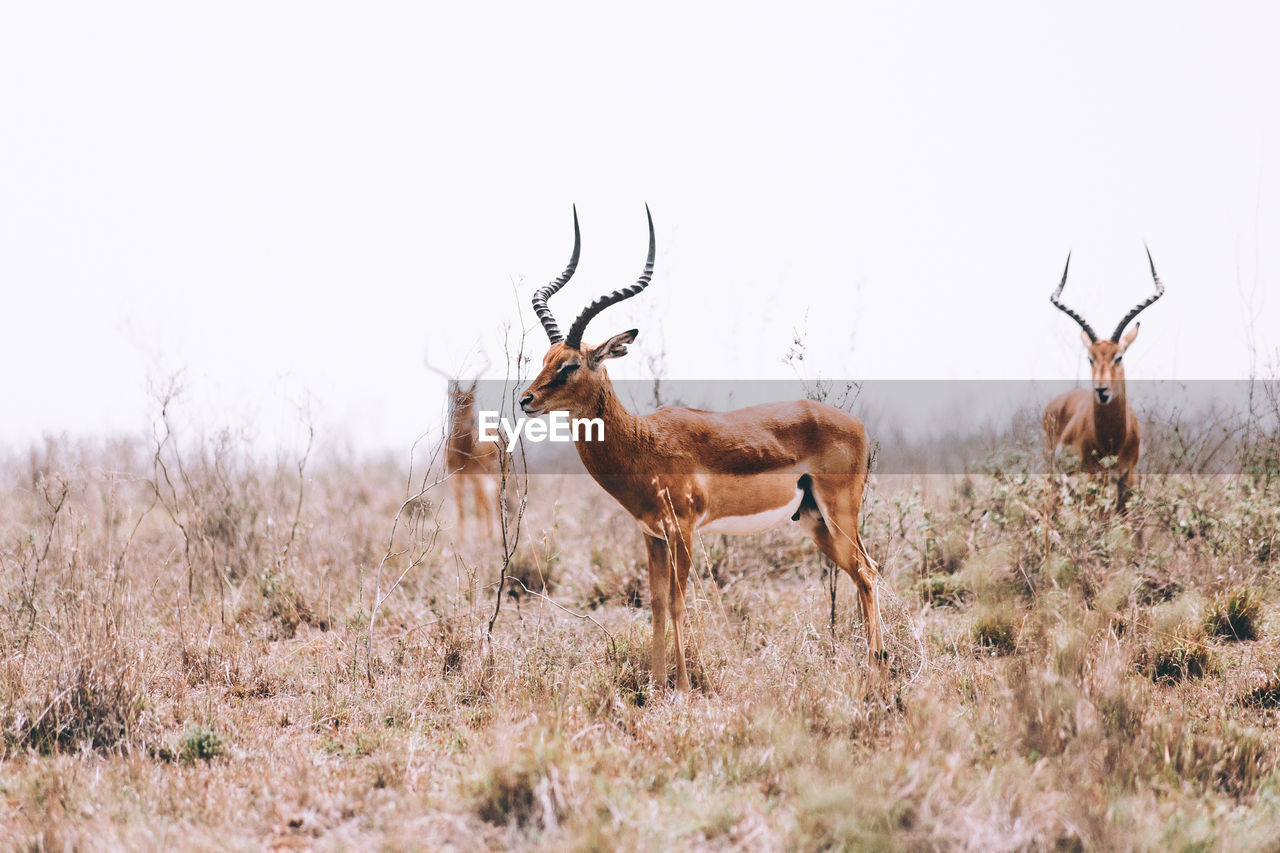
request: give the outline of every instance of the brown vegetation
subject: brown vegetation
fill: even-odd
[[[6,848],[93,847],[741,847],[750,849],[1259,847],[1272,843],[1280,815],[1280,625],[1277,598],[1280,487],[1267,464],[1231,477],[1144,476],[1123,518],[1091,499],[1087,479],[1056,486],[1024,465],[1016,443],[960,484],[944,477],[872,483],[863,521],[869,548],[881,562],[888,675],[872,673],[850,584],[841,585],[833,623],[820,551],[795,528],[744,540],[713,536],[696,543],[688,609],[690,696],[654,688],[647,675],[650,637],[635,524],[585,477],[533,478],[522,540],[492,637],[485,637],[503,556],[496,542],[454,541],[432,486],[411,523],[401,524],[383,569],[402,580],[372,618],[376,576],[397,511],[411,497],[395,465],[332,459],[259,460],[228,435],[181,446],[163,429],[157,448],[58,442],[0,471],[0,844]]]

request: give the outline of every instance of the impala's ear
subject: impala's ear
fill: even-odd
[[[1132,328],[1122,336],[1119,346],[1118,355],[1122,355],[1137,337],[1140,327],[1140,323],[1135,322]]]
[[[633,329],[614,336],[604,343],[593,349],[588,356],[588,367],[594,370],[604,359],[621,357],[626,354],[628,345],[635,340],[638,334],[638,329]]]
[[[1088,333],[1082,330],[1081,333],[1081,339],[1086,349],[1092,348],[1093,341]]]

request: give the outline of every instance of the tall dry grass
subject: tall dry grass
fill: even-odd
[[[881,562],[890,674],[870,672],[851,586],[840,582],[833,619],[827,571],[814,545],[790,528],[750,538],[700,540],[688,615],[693,693],[678,696],[648,680],[649,624],[643,550],[635,525],[585,477],[532,477],[522,538],[498,590],[502,548],[495,540],[458,540],[440,488],[392,461],[303,454],[263,460],[230,434],[182,440],[162,426],[151,443],[50,443],[0,469],[0,845],[25,848],[298,847],[924,849],[1266,848],[1280,823],[1280,608],[1277,603],[1280,485],[1270,472],[1265,434],[1248,444],[1253,463],[1233,476],[1144,476],[1129,515],[1116,517],[1100,485],[1083,479],[1054,484],[1036,472],[1034,437],[1012,435],[966,477],[881,479],[872,485],[864,522],[871,551]],[[378,566],[401,581],[374,613]]]

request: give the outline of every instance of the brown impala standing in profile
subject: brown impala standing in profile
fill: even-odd
[[[625,355],[639,331],[627,330],[594,347],[581,341],[588,323],[607,307],[640,293],[650,283],[655,255],[654,224],[649,216],[649,252],[644,271],[636,283],[589,303],[563,337],[546,301],[570,279],[579,260],[580,238],[575,207],[575,241],[570,263],[561,276],[535,293],[532,305],[552,343],[540,370],[519,402],[528,416],[564,409],[571,417],[603,420],[603,440],[575,442],[587,471],[634,518],[643,535],[647,551],[653,633],[651,664],[655,686],[666,686],[665,620],[671,616],[677,690],[689,689],[682,635],[682,620],[694,533],[752,534],[790,520],[797,521],[811,534],[821,551],[854,579],[865,620],[871,660],[882,666],[884,660],[877,586],[878,566],[867,553],[858,531],[859,511],[869,467],[869,446],[863,423],[846,412],[813,400],[768,404],[722,413],[669,406],[639,417],[620,403],[606,371],[604,361]]]
[[[1080,388],[1066,392],[1053,399],[1045,409],[1043,422],[1047,447],[1052,459],[1059,448],[1071,448],[1079,458],[1084,472],[1095,473],[1107,470],[1102,460],[1115,459],[1109,470],[1117,485],[1117,510],[1123,511],[1140,453],[1141,427],[1126,395],[1123,356],[1138,334],[1140,322],[1125,335],[1124,329],[1139,314],[1163,295],[1164,289],[1148,250],[1146,250],[1156,290],[1150,297],[1136,305],[1120,322],[1108,340],[1100,340],[1082,316],[1058,300],[1066,284],[1070,258],[1069,254],[1062,280],[1050,297],[1052,303],[1080,325],[1092,372],[1092,391]]]

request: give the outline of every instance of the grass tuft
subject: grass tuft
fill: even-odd
[[[1277,670],[1261,684],[1250,691],[1241,698],[1240,704],[1257,709],[1280,709],[1280,667]]]
[[[972,627],[972,635],[975,642],[979,647],[997,655],[1010,655],[1016,650],[1018,638],[1018,628],[1015,614],[1006,606],[984,606],[976,617]]]
[[[1180,625],[1171,633],[1154,634],[1140,649],[1136,661],[1140,671],[1153,681],[1159,683],[1173,683],[1189,679],[1198,679],[1214,673],[1217,663],[1213,650],[1207,645],[1208,637],[1202,625]]]
[[[497,754],[492,765],[480,775],[473,788],[473,807],[477,816],[488,823],[501,826],[552,828],[558,824],[560,813],[558,805],[559,795],[552,777],[554,772],[545,754],[528,749],[519,749],[509,755]]]
[[[1260,595],[1251,587],[1240,587],[1214,597],[1209,607],[1205,620],[1205,628],[1210,636],[1230,641],[1256,640],[1259,636],[1259,623],[1263,601]]]

